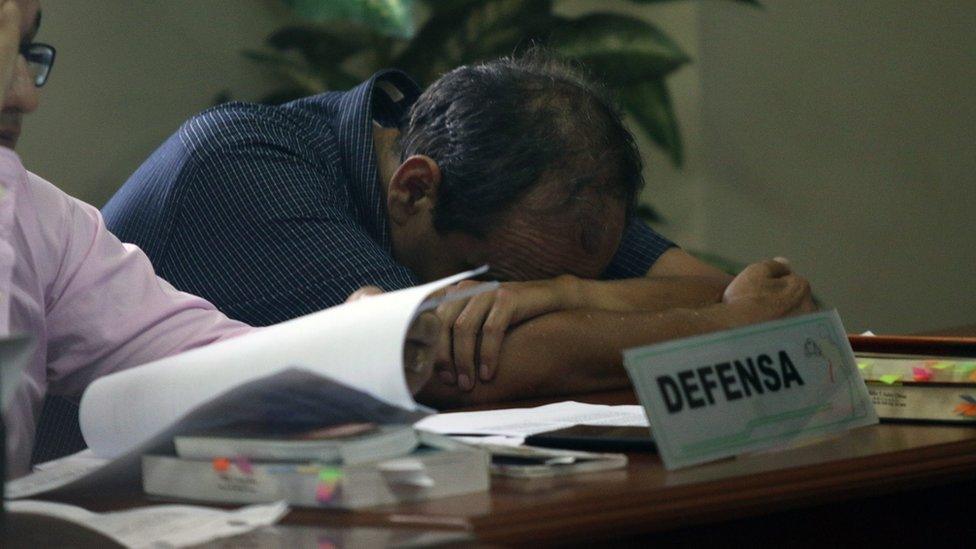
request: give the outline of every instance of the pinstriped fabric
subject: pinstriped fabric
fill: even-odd
[[[645,275],[651,267],[661,255],[675,244],[654,231],[641,220],[633,217],[627,225],[619,248],[602,278],[611,280],[641,277]]]
[[[147,252],[160,275],[179,288],[205,297],[230,316],[257,326],[275,323],[341,303],[352,291],[368,283],[392,290],[418,284],[416,276],[393,260],[382,192],[378,183],[371,125],[374,118],[387,125],[406,112],[420,91],[404,74],[386,70],[349,91],[323,94],[276,107],[236,103],[215,107],[189,120],[139,169],[102,210],[109,228],[124,240],[137,244]],[[378,80],[391,83],[404,95],[398,105],[373,87]],[[374,102],[383,104],[382,112],[373,113]]]
[[[39,418],[36,437],[31,457],[31,464],[41,463],[83,450],[86,446],[78,421],[79,405],[73,398],[57,395],[50,395],[45,398]]]
[[[383,71],[349,91],[320,94],[280,106],[233,103],[210,109],[189,120],[141,166],[102,210],[107,224],[121,239],[142,246],[160,274],[178,288],[205,297],[231,317],[259,326],[275,323],[341,303],[349,293],[368,283],[392,290],[419,283],[416,276],[393,260],[387,219],[372,140],[372,121],[395,126],[421,91],[403,72]],[[629,224],[621,248],[605,275],[609,278],[641,277],[671,244],[636,219]]]
[[[123,240],[139,245],[150,257],[158,274],[176,287],[207,298],[228,316],[256,325],[273,324],[339,304],[354,290],[369,283],[390,290],[418,284],[414,274],[393,261],[381,190],[377,183],[371,127],[373,117],[385,125],[393,125],[420,93],[416,85],[403,74],[387,70],[346,93],[326,93],[278,107],[234,103],[213,108],[189,120],[144,163],[102,210],[108,227]],[[84,447],[77,420],[77,402],[53,395],[46,400],[40,419],[32,462],[38,463],[74,452]],[[374,114],[373,86],[379,80],[391,82],[404,96],[398,103],[383,95]]]

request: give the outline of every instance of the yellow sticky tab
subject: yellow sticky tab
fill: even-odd
[[[902,376],[899,374],[888,374],[880,376],[879,380],[884,383],[891,385],[900,382]]]
[[[952,367],[956,364],[951,361],[936,361],[929,366],[933,369],[940,370],[944,370]]]
[[[867,368],[871,365],[871,364],[872,363],[864,361],[866,362],[858,362],[857,365],[858,369],[863,370]]]

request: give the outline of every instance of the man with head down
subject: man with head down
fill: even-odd
[[[350,91],[324,93],[276,107],[230,102],[191,118],[140,167],[103,210],[109,229],[143,248],[160,274],[178,288],[206,297],[230,317],[260,326],[332,306],[364,284],[392,291],[486,264],[490,271],[482,278],[502,281],[499,290],[440,307],[443,330],[437,353],[437,375],[420,396],[430,404],[446,406],[605,389],[627,384],[620,353],[623,348],[768,320],[813,309],[808,283],[781,260],[753,264],[735,279],[695,259],[632,215],[643,183],[640,153],[608,95],[570,66],[538,51],[525,56],[460,67],[446,74],[423,92],[405,73],[383,70]]]

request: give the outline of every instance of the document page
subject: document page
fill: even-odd
[[[75,523],[100,533],[127,547],[139,548],[162,547],[182,547],[199,544],[220,538],[242,534],[257,528],[274,524],[288,512],[288,506],[283,502],[247,506],[231,511],[207,507],[184,505],[161,505],[138,508],[126,511],[106,513],[94,513],[77,506],[42,501],[22,500],[5,503],[8,512],[29,513],[52,517]]]
[[[472,271],[418,287],[367,298],[231,340],[104,377],[91,385],[82,399],[80,417],[82,431],[91,450],[38,466],[34,473],[6,483],[6,498],[15,499],[53,492],[78,495],[90,492],[141,493],[140,458],[144,453],[172,450],[173,438],[238,423],[259,423],[282,428],[311,428],[349,422],[369,422],[381,424],[412,424],[429,412],[414,402],[406,386],[402,361],[404,340],[409,325],[431,292],[477,273]],[[483,290],[493,289],[492,284],[485,284]]]
[[[532,408],[519,408],[472,412],[463,412],[439,414],[427,417],[415,424],[416,428],[442,434],[456,436],[470,442],[477,442],[480,437],[485,443],[521,444],[527,436],[548,431],[579,425],[628,426],[649,426],[642,407],[638,405],[623,405],[615,406],[588,404],[572,401],[566,401]]]
[[[121,455],[156,435],[195,408],[239,385],[294,367],[298,367],[361,391],[383,402],[412,411],[417,407],[407,387],[403,370],[402,353],[407,330],[423,300],[435,290],[471,276],[475,272],[468,272],[424,285],[363,299],[262,329],[254,333],[214,344],[101,378],[90,385],[83,395],[80,407],[80,424],[85,440],[98,457],[111,458]]]
[[[6,483],[6,498],[17,499],[55,491],[64,494],[81,494],[95,490],[101,493],[138,493],[141,489],[139,481],[140,459],[143,454],[172,451],[174,436],[197,433],[240,423],[261,423],[272,429],[296,429],[301,430],[333,424],[350,423],[411,424],[427,414],[419,410],[410,411],[381,401],[366,393],[333,381],[308,370],[292,368],[244,384],[206,402],[151,437],[132,447],[126,445],[136,439],[121,439],[117,442],[123,446],[106,448],[114,459],[99,458],[91,449],[41,465],[31,474]]]
[[[103,468],[109,461],[94,456],[89,448],[78,453],[64,457],[36,466],[34,472],[19,478],[6,482],[4,496],[9,499],[15,499],[43,493],[60,488]]]

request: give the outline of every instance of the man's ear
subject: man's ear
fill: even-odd
[[[441,172],[436,162],[429,157],[422,155],[415,155],[408,158],[397,168],[392,177],[387,190],[387,207],[392,220],[400,225],[413,216],[423,211],[432,209],[436,202],[438,189],[441,182]]]

